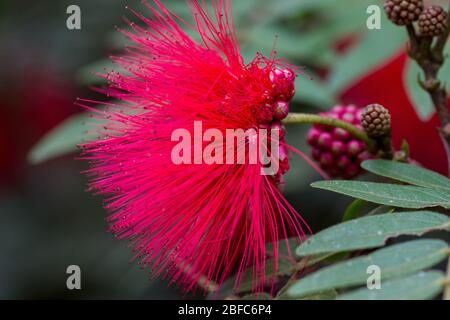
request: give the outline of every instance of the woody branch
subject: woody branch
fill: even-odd
[[[448,107],[448,94],[444,84],[439,80],[438,75],[445,61],[444,50],[446,44],[450,33],[450,13],[447,17],[447,28],[436,40],[433,45],[433,37],[429,36],[423,36],[418,34],[413,24],[406,25],[410,42],[409,47],[409,56],[418,63],[424,74],[424,80],[418,75],[418,81],[421,86],[430,96],[440,120],[441,124],[440,132],[450,149],[450,113]]]

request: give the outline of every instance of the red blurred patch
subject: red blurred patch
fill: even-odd
[[[18,183],[26,165],[26,156],[30,148],[48,131],[68,116],[74,112],[73,102],[76,96],[75,90],[62,81],[59,76],[50,75],[44,70],[28,70],[28,74],[12,79],[7,83],[3,83],[0,92],[2,98],[0,102],[0,185],[9,185]]]
[[[352,103],[362,106],[372,103],[380,103],[386,107],[391,111],[393,122],[393,138],[395,147],[399,148],[404,138],[410,143],[412,157],[426,167],[448,176],[448,168],[446,155],[443,143],[436,129],[440,125],[436,114],[430,121],[424,122],[418,117],[415,111],[412,103],[405,89],[403,79],[407,58],[406,54],[402,53],[389,61],[380,68],[375,70],[346,90],[341,96],[343,103]]]

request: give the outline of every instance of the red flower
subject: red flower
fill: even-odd
[[[278,259],[278,239],[285,238],[291,233],[302,237],[301,218],[277,190],[288,167],[287,146],[284,142],[284,130],[278,121],[286,116],[287,103],[292,97],[295,74],[280,61],[257,56],[252,63],[246,66],[240,53],[228,1],[213,1],[214,17],[196,1],[190,1],[198,33],[203,41],[199,43],[192,39],[178,24],[181,20],[163,6],[159,1],[155,1],[159,11],[149,6],[156,19],[151,20],[135,13],[149,28],[143,28],[131,23],[134,32],[125,32],[135,44],[125,56],[114,59],[130,73],[109,73],[110,88],[104,91],[110,96],[123,101],[121,105],[109,105],[105,112],[98,111],[108,122],[102,133],[103,139],[86,144],[85,158],[91,162],[92,188],[108,197],[106,208],[110,210],[111,231],[119,238],[131,240],[135,251],[144,266],[151,265],[153,274],[167,276],[186,290],[194,289],[200,281],[211,280],[220,285],[233,273],[253,265],[254,291],[260,291],[266,282],[266,243],[275,241],[274,252],[276,267]],[[253,138],[261,136],[262,129],[281,128],[281,142],[279,152],[280,170],[271,176],[261,175],[262,164],[206,164],[195,151],[183,149],[182,157],[192,162],[178,165],[173,162],[172,153],[177,144],[171,138],[175,130],[181,129],[190,136],[194,136],[193,144],[207,145],[204,141],[198,141],[193,124],[200,120],[203,130],[212,129],[224,135],[228,129],[254,129],[256,134]],[[246,137],[246,147],[252,145],[253,137]],[[240,147],[232,147],[232,154],[238,153]],[[251,156],[247,149],[245,157]],[[215,140],[216,145],[224,145]]]
[[[399,148],[403,140],[406,139],[410,145],[412,158],[420,163],[424,166],[445,175],[449,175],[448,168],[448,162],[443,142],[437,130],[439,123],[437,115],[434,115],[430,121],[422,121],[416,113],[404,86],[404,76],[407,56],[403,53],[394,57],[382,66],[375,70],[343,92],[341,98],[344,103],[353,103],[363,106],[373,103],[378,103],[383,105],[389,109],[392,116],[393,138],[395,147]]]

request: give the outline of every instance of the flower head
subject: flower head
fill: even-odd
[[[239,48],[229,2],[223,0],[213,1],[213,12],[195,0],[189,1],[195,21],[195,26],[191,26],[155,0],[156,8],[147,4],[154,17],[150,19],[134,12],[145,24],[145,28],[131,22],[132,31],[122,31],[135,43],[124,56],[113,58],[124,72],[110,72],[105,76],[111,83],[104,93],[122,102],[115,104],[106,104],[106,111],[97,111],[106,124],[101,128],[102,139],[85,144],[84,158],[90,161],[91,187],[107,197],[106,207],[110,212],[111,231],[119,238],[131,240],[136,256],[144,266],[151,266],[153,275],[166,276],[186,290],[193,290],[202,280],[212,281],[220,285],[232,274],[253,266],[254,291],[260,291],[271,279],[266,266],[266,244],[274,241],[273,252],[276,270],[278,263],[278,241],[292,235],[303,237],[301,217],[285,200],[278,189],[289,166],[287,146],[284,140],[284,129],[280,122],[287,115],[289,102],[294,93],[295,68],[272,57],[266,58],[258,54],[250,64],[245,65]],[[244,144],[224,148],[235,160],[243,146],[245,159],[250,158],[255,139],[263,136],[268,142],[265,148],[270,159],[278,163],[277,170],[268,175],[261,174],[261,169],[268,163],[241,161],[220,163],[226,156],[217,154],[229,129],[254,130],[255,134],[244,136]],[[176,149],[180,141],[174,141],[173,133],[180,129],[191,138],[193,149]],[[201,40],[197,42],[183,30],[181,25],[196,30]],[[195,127],[196,123],[201,123],[203,136],[199,140]],[[174,150],[179,150],[175,154],[185,160],[178,164],[173,161]],[[271,131],[276,131],[280,141],[272,140]],[[203,152],[197,153],[196,146]]]

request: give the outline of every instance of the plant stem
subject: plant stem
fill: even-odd
[[[426,79],[422,80],[419,75],[418,80],[420,85],[430,96],[440,120],[441,124],[440,132],[450,149],[450,114],[448,106],[448,95],[445,87],[441,82],[438,77],[439,72],[443,65],[445,60],[444,51],[450,32],[450,9],[449,7],[448,18],[448,25],[446,30],[436,41],[436,43],[433,47],[433,38],[418,35],[412,23],[406,27],[410,41],[409,56],[416,61],[424,73]]]
[[[364,131],[349,123],[344,121],[329,117],[311,114],[295,113],[290,113],[283,123],[287,125],[296,124],[318,124],[330,126],[340,128],[345,130],[353,136],[358,139],[366,143],[370,151],[375,149],[375,141],[368,137]]]

